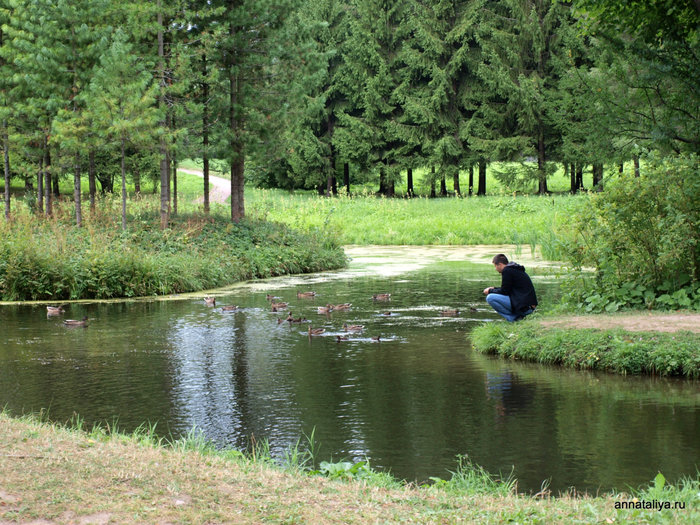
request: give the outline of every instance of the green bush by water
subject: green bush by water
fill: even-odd
[[[544,328],[533,318],[517,323],[494,322],[481,324],[473,330],[470,335],[473,346],[479,352],[498,355],[514,359],[581,369],[599,370],[623,374],[651,374],[665,376],[675,375],[696,378],[700,376],[700,335],[689,332],[668,333],[648,332],[629,332],[621,330],[603,330]]]
[[[188,292],[223,286],[242,280],[294,273],[312,272],[341,267],[347,262],[342,249],[329,237],[318,231],[296,232],[283,225],[248,219],[235,225],[222,216],[202,217],[183,214],[173,219],[170,229],[161,232],[157,215],[142,207],[134,206],[126,232],[119,227],[119,214],[101,209],[96,217],[85,219],[83,228],[73,227],[70,205],[56,205],[53,219],[38,219],[26,213],[15,215],[13,222],[0,222],[0,299],[5,300],[60,300],[146,296]]]
[[[662,158],[650,157],[640,178],[626,172],[607,183],[604,192],[583,198],[569,220],[560,222],[557,233],[562,254],[575,270],[565,287],[567,302],[581,310],[614,312],[621,308],[700,309],[700,193],[699,158],[694,155]],[[593,275],[584,267],[595,268]]]

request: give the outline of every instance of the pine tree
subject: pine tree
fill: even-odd
[[[547,192],[547,159],[561,139],[552,118],[550,101],[557,86],[558,72],[552,57],[566,52],[560,33],[567,24],[566,13],[569,8],[560,3],[537,0],[506,0],[488,2],[483,9],[478,39],[483,53],[483,61],[478,73],[489,91],[479,109],[484,126],[473,131],[482,132],[479,148],[487,155],[487,148],[499,160],[520,160],[532,157],[537,158],[537,168],[533,171],[538,184],[538,193]]]
[[[2,26],[8,23],[11,15],[8,2],[4,1],[0,1],[0,126],[1,124],[0,133],[2,142],[3,154],[4,182],[5,189],[4,196],[4,215],[6,220],[9,220],[11,215],[11,200],[10,189],[11,177],[9,155],[9,136],[8,121],[11,114],[12,103],[10,97],[10,93],[11,85],[9,80],[12,70],[5,59],[6,41],[5,35]]]
[[[406,4],[402,2],[391,2],[384,0],[356,0],[353,5],[356,13],[350,23],[351,32],[344,55],[345,63],[343,76],[346,82],[343,89],[351,103],[338,118],[343,130],[338,132],[338,142],[348,157],[358,159],[379,174],[379,193],[393,196],[395,180],[399,174],[403,153],[401,149],[405,144],[397,130],[397,124],[401,119],[403,111],[396,90],[400,83],[402,64],[399,54],[403,41],[410,33],[406,13]]]
[[[474,34],[480,2],[472,0],[454,1],[442,0],[428,3],[412,1],[408,24],[414,29],[404,43],[402,51],[402,59],[405,64],[402,81],[396,93],[405,111],[396,130],[407,146],[407,155],[418,146],[426,163],[438,167],[437,175],[441,183],[441,194],[446,194],[445,177],[452,176],[456,182],[455,190],[459,189],[458,176],[460,168],[467,163],[470,155],[468,144],[464,139],[464,123],[469,117],[469,106],[463,103],[469,98],[475,79],[475,69],[478,64],[478,50],[475,45]]]
[[[94,122],[105,141],[118,145],[120,150],[122,202],[122,228],[126,230],[126,148],[129,144],[139,147],[146,147],[154,139],[165,108],[157,108],[155,104],[159,87],[150,73],[144,69],[144,64],[133,52],[133,47],[127,40],[127,35],[119,28],[114,34],[111,45],[103,55],[91,81],[87,96],[87,109],[90,113],[89,118]]]

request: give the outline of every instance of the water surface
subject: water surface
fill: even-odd
[[[248,447],[251,437],[269,440],[273,453],[279,456],[305,434],[315,433],[319,459],[370,460],[371,464],[405,479],[423,481],[432,476],[447,478],[462,454],[493,472],[515,473],[520,491],[539,491],[545,479],[555,491],[571,488],[590,491],[627,488],[649,482],[660,470],[669,479],[695,474],[700,446],[698,418],[698,383],[694,381],[588,373],[501,360],[472,352],[467,335],[478,322],[499,320],[482,298],[481,289],[499,282],[498,275],[480,252],[466,258],[464,249],[379,248],[361,251],[355,247],[349,270],[251,283],[217,292],[217,305],[236,304],[241,310],[230,314],[204,305],[200,295],[169,300],[70,304],[64,317],[92,319],[89,328],[65,328],[61,318],[46,318],[44,305],[0,306],[0,402],[14,413],[47,411],[53,420],[64,422],[77,413],[90,425],[117,422],[127,432],[145,422],[156,423],[160,434],[180,436],[196,426],[220,446]],[[288,302],[294,317],[307,317],[313,326],[327,330],[321,336],[308,338],[306,324],[277,323],[289,312],[272,312],[265,294],[273,294]],[[533,271],[541,302],[553,301],[559,291],[555,279]],[[319,316],[318,305],[352,302],[352,309]],[[365,325],[364,331],[338,343],[344,323]],[[315,290],[314,299],[297,299],[296,291]],[[375,293],[392,293],[390,302],[372,301]],[[446,308],[460,308],[456,318],[439,315]]]

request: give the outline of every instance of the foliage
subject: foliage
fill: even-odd
[[[604,193],[593,195],[581,203],[580,208],[560,230],[563,254],[576,271],[566,286],[570,303],[588,311],[615,311],[623,307],[672,308],[700,308],[700,181],[697,155],[672,158],[649,157],[647,168],[640,178],[628,172],[611,182]],[[594,268],[595,273],[591,276],[585,267]]]
[[[330,239],[321,235],[297,233],[281,225],[251,220],[232,225],[220,217],[207,220],[181,215],[165,233],[157,228],[154,212],[137,210],[130,220],[133,228],[120,234],[113,219],[119,214],[99,214],[87,221],[84,228],[71,228],[66,208],[57,207],[55,220],[43,221],[27,216],[16,217],[15,222],[0,224],[0,296],[5,300],[73,299],[123,297],[168,294],[207,289],[251,278],[316,271],[343,266],[345,259],[341,249]],[[104,200],[103,209],[117,204],[114,200]]]
[[[597,370],[626,374],[679,375],[694,378],[700,376],[700,335],[688,332],[681,332],[673,334],[650,332],[628,332],[620,330],[603,330],[542,328],[535,318],[517,323],[486,323],[474,329],[470,336],[475,349],[484,353],[496,354],[514,359],[565,366],[573,368]]]

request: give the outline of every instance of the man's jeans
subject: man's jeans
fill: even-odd
[[[486,300],[492,308],[509,322],[513,322],[519,318],[524,317],[534,312],[532,308],[520,313],[514,313],[512,309],[510,297],[505,295],[499,294],[491,293],[486,296]]]

